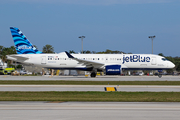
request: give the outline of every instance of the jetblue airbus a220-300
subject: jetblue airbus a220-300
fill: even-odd
[[[105,73],[107,75],[119,75],[121,74],[123,70],[157,70],[161,71],[161,70],[174,68],[176,66],[171,62],[169,61],[165,58],[157,55],[149,54],[70,54],[67,52],[65,52],[57,54],[45,54],[40,51],[37,50],[29,41],[25,36],[19,29],[14,27],[10,27],[10,28],[14,42],[16,48],[17,54],[9,55],[7,55],[7,59],[15,61],[26,64],[38,66],[45,68],[52,69],[60,69],[79,70],[90,71],[91,73],[91,77],[96,77],[96,72],[101,71]]]

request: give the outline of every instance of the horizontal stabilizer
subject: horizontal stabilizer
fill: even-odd
[[[12,59],[21,60],[25,60],[30,59],[28,57],[15,55],[7,55],[7,59],[11,59],[14,60]]]

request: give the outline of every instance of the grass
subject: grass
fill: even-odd
[[[8,85],[6,84],[15,85],[108,85],[109,82],[109,85],[180,85],[180,81],[71,81],[59,80],[43,81],[27,80],[1,80],[0,83],[2,85]]]
[[[102,102],[100,101],[107,102],[180,102],[180,92],[0,92],[0,101],[89,101]]]

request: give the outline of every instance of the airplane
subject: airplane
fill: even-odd
[[[122,74],[124,70],[157,70],[160,72],[167,69],[171,69],[175,67],[175,65],[164,57],[158,55],[150,54],[71,54],[67,52],[66,51],[58,54],[51,54],[43,53],[35,48],[33,45],[19,29],[15,27],[10,27],[10,29],[14,42],[16,48],[17,54],[7,55],[7,59],[11,60],[25,64],[37,66],[39,66],[43,68],[65,70],[77,70],[90,71],[91,73],[90,77],[96,77],[96,73],[99,72],[104,72],[106,76],[107,75],[120,75]],[[159,78],[163,75],[159,74]]]

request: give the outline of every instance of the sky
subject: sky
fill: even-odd
[[[180,56],[179,47],[180,49],[180,0],[0,0],[0,45],[7,47],[14,46],[14,44],[9,27],[18,27],[25,35],[29,39],[31,43],[37,46],[38,50],[42,51],[43,46],[49,44],[53,46],[56,53],[72,50],[79,53],[81,50],[81,40],[78,36],[86,36],[83,40],[83,50],[87,50],[99,52],[100,51],[105,51],[106,49],[122,51],[126,53],[141,54],[152,54],[152,40],[147,37],[150,36],[156,36],[153,42],[153,53],[156,54],[162,53],[166,56],[174,56],[172,57]]]

